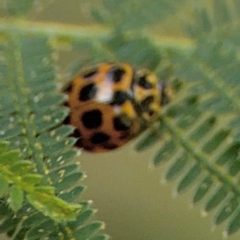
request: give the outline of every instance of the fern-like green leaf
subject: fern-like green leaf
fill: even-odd
[[[84,176],[77,164],[72,162],[72,158],[76,155],[77,151],[72,146],[76,140],[68,137],[74,128],[60,125],[68,114],[67,109],[62,106],[66,97],[58,92],[56,86],[56,74],[52,48],[47,37],[36,36],[22,33],[18,28],[6,28],[0,30],[0,49],[2,57],[0,63],[1,74],[0,83],[1,88],[0,95],[1,99],[0,114],[0,136],[2,140],[9,140],[11,148],[21,149],[21,153],[11,150],[1,155],[1,166],[9,171],[2,174],[10,183],[16,185],[11,189],[10,205],[17,213],[2,212],[1,230],[14,239],[38,239],[47,237],[57,239],[69,239],[75,236],[84,240],[84,236],[98,236],[97,232],[101,229],[100,225],[90,228],[91,223],[80,223],[76,229],[70,227],[70,223],[77,221],[82,204],[75,204],[84,188],[78,183]],[[26,201],[22,204],[22,192],[26,193]],[[5,208],[7,203],[5,197],[0,205]],[[20,159],[31,159],[32,163]],[[5,186],[1,191],[7,191]],[[91,216],[93,215],[93,211],[89,211]],[[86,229],[80,232],[79,228]],[[38,174],[32,173],[34,169]]]
[[[162,124],[158,131],[162,136],[159,150],[153,158],[153,164],[158,165],[164,162],[170,162],[165,174],[166,180],[179,180],[176,190],[179,194],[195,184],[195,192],[192,199],[193,203],[203,202],[203,211],[208,212],[216,209],[213,223],[218,224],[227,221],[226,235],[231,235],[240,228],[238,207],[240,189],[239,182],[236,177],[239,172],[239,108],[238,104],[239,94],[239,61],[237,49],[239,48],[236,39],[239,39],[239,34],[234,23],[229,15],[232,11],[229,5],[224,1],[214,1],[214,13],[213,18],[208,8],[198,9],[195,16],[196,23],[192,29],[189,23],[186,28],[191,37],[196,39],[195,50],[183,54],[172,48],[170,57],[173,65],[175,74],[183,83],[175,98],[162,116]],[[143,143],[149,141],[149,137],[141,139],[141,142],[136,146],[140,150],[144,149]]]
[[[193,198],[194,203],[198,202],[204,198],[205,200],[204,207],[204,211],[208,212],[217,207],[220,207],[215,217],[216,224],[227,219],[236,208],[233,201],[225,202],[224,208],[219,206],[228,195],[234,195],[234,199],[239,198],[239,190],[238,183],[234,181],[233,176],[227,173],[226,164],[230,165],[237,161],[237,153],[239,149],[239,145],[237,145],[233,142],[227,142],[225,136],[223,139],[221,132],[221,127],[216,127],[217,119],[209,132],[201,126],[208,121],[209,117],[207,114],[201,114],[204,116],[199,116],[194,125],[194,122],[187,128],[185,124],[183,125],[180,117],[179,116],[174,120],[171,118],[164,116],[162,118],[162,125],[166,127],[171,133],[173,135],[172,142],[166,140],[168,139],[167,133],[163,135],[162,145],[157,154],[155,155],[153,163],[156,165],[170,160],[170,166],[167,170],[165,176],[167,180],[172,180],[180,177],[176,192],[182,192],[198,181],[199,185],[196,189]],[[194,132],[201,133],[202,137],[200,139],[195,136]],[[233,220],[229,219],[232,227],[237,218]],[[218,187],[215,186],[219,180],[223,184]],[[231,149],[231,157],[227,157],[229,153],[229,149]],[[182,137],[185,135],[182,131],[187,132],[186,137]],[[231,209],[231,211],[226,212],[227,207]],[[179,144],[183,147],[179,149]],[[185,118],[189,117],[186,113]],[[203,132],[199,131],[203,128]],[[209,175],[206,177],[206,172]],[[233,231],[231,229],[230,235]],[[214,145],[211,144],[213,141]]]

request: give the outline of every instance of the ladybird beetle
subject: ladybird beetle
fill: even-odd
[[[102,152],[111,150],[119,147],[135,137],[150,124],[156,119],[162,106],[166,101],[166,86],[158,81],[157,75],[146,69],[135,70],[128,63],[102,63],[84,70],[73,78],[62,90],[68,95],[68,99],[65,105],[71,109],[65,123],[73,125],[76,129],[73,135],[78,138],[75,146],[81,147],[88,151],[95,152]]]

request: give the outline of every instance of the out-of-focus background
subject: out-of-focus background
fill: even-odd
[[[182,195],[174,196],[174,182],[163,184],[162,178],[164,170],[164,166],[153,169],[149,168],[152,152],[156,152],[157,146],[153,146],[149,151],[138,153],[134,152],[133,146],[134,142],[118,150],[112,152],[101,154],[90,154],[85,152],[77,159],[81,162],[82,168],[87,174],[88,177],[83,181],[88,187],[84,195],[85,198],[94,200],[94,207],[98,209],[96,217],[106,222],[106,232],[111,235],[114,240],[218,240],[223,239],[222,233],[224,229],[222,226],[215,227],[211,225],[213,214],[203,217],[204,213],[201,210],[201,205],[192,207],[190,200],[192,194],[191,190]],[[229,238],[229,240],[240,240],[240,232]]]
[[[91,154],[84,151],[76,161],[81,162],[81,167],[88,177],[83,182],[88,187],[83,196],[84,200],[92,199],[94,208],[98,209],[96,216],[96,220],[103,220],[106,224],[106,232],[115,240],[206,240],[217,240],[221,239],[224,226],[219,226],[215,229],[211,224],[212,218],[212,214],[202,217],[204,214],[201,210],[201,205],[192,207],[189,199],[191,199],[191,190],[184,194],[179,196],[174,196],[174,187],[176,183],[172,183],[162,184],[162,178],[164,171],[164,166],[154,169],[150,168],[151,157],[157,148],[157,144],[145,152],[137,153],[134,149],[134,142],[131,143],[117,150],[102,154]],[[101,1],[86,1],[72,0],[68,1],[62,0],[58,0],[47,6],[47,8],[32,16],[33,20],[59,21],[67,23],[90,25],[91,21],[89,10],[90,4],[101,4]],[[71,57],[71,52],[62,60],[65,66]],[[229,238],[231,240],[240,240],[240,232]],[[171,20],[173,26],[170,27],[174,28],[174,20]]]

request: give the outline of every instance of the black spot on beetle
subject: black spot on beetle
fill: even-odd
[[[125,73],[125,70],[122,68],[118,67],[114,67],[109,73],[111,77],[112,75],[112,81],[115,83],[119,82],[119,80],[120,82],[122,78]]]
[[[70,116],[68,116],[63,120],[63,124],[67,124],[66,125],[70,124],[70,120],[71,120]]]
[[[78,147],[82,148],[83,147],[82,140],[81,138],[80,138],[76,141],[75,146]]]
[[[141,107],[144,109],[148,108],[150,104],[154,101],[154,97],[153,96],[149,96],[147,97],[140,102]]]
[[[151,118],[155,113],[155,111],[150,109],[148,112],[148,114]]]
[[[83,124],[86,128],[90,129],[94,129],[97,128],[101,126],[103,120],[102,119],[102,112],[96,109],[94,110],[88,111],[84,113],[81,117],[80,122],[81,120]]]
[[[79,93],[79,97],[78,97],[80,101],[86,101],[94,98],[97,92],[97,86],[93,83],[91,83],[87,85],[82,88]]]
[[[81,137],[81,134],[79,130],[77,129],[75,129],[73,133],[71,135],[72,137],[79,138]]]
[[[118,131],[126,131],[130,129],[132,125],[132,121],[127,115],[124,114],[114,117],[113,121],[114,129]]]
[[[69,107],[69,105],[68,101],[66,101],[62,104],[64,105],[62,106]]]
[[[138,81],[138,85],[143,88],[146,89],[152,89],[153,88],[153,84],[150,83],[147,79],[147,75],[146,75],[139,77]]]
[[[93,135],[90,140],[92,144],[102,144],[106,142],[110,139],[110,136],[102,132],[98,132],[94,134]]]
[[[83,75],[83,78],[89,78],[93,76],[98,72],[98,68],[94,68],[90,70],[84,73],[83,73],[82,77]]]
[[[129,97],[127,93],[123,91],[116,91],[113,96],[113,98],[111,104],[112,105],[121,105],[125,103],[127,99],[128,101]]]

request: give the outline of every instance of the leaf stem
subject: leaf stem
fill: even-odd
[[[110,37],[113,32],[114,34],[114,29],[100,25],[93,25],[81,26],[70,24],[59,23],[51,22],[41,22],[31,21],[24,19],[7,18],[7,19],[0,18],[0,34],[6,34],[13,31],[21,32],[23,34],[30,34],[47,37],[51,39],[62,41],[64,40],[69,42],[69,43],[81,40],[89,41],[89,39],[103,41]],[[152,39],[158,45],[166,48],[179,49],[184,49],[182,50],[191,49],[194,45],[192,39],[181,37],[181,38],[174,36],[162,36],[156,35],[152,32],[145,31],[145,35]]]
[[[8,55],[7,60],[8,58],[9,74],[9,81],[11,84],[13,93],[15,96],[16,106],[16,110],[19,114],[19,124],[21,125],[22,133],[27,136],[29,147],[28,151],[28,155],[33,157],[35,163],[39,174],[43,175],[43,183],[47,185],[50,184],[46,174],[42,160],[43,160],[40,152],[36,151],[36,147],[34,146],[35,142],[35,129],[33,125],[32,119],[30,118],[31,112],[30,108],[26,107],[28,106],[26,98],[26,93],[23,86],[25,85],[25,78],[23,70],[24,69],[23,65],[21,47],[21,39],[19,35],[14,32],[13,31],[10,37],[9,36],[10,46],[11,46],[8,50]]]

